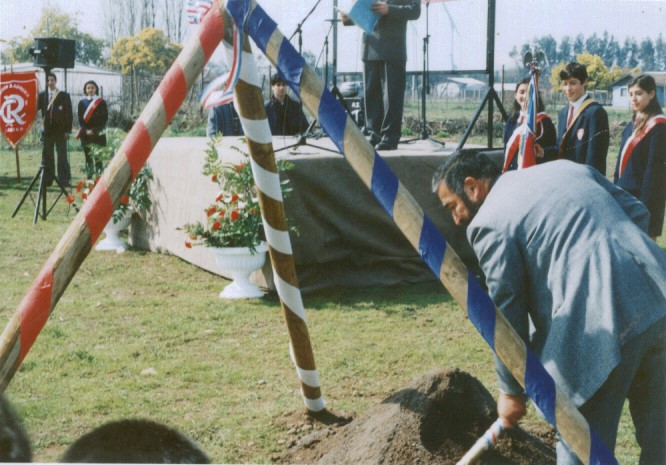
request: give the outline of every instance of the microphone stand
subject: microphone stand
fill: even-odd
[[[315,117],[306,130],[299,134],[297,140],[294,144],[273,151],[277,152],[288,149],[305,145],[331,152],[337,153],[339,151],[314,145],[307,143],[307,136],[314,127],[316,123],[316,119]],[[300,23],[298,24],[296,29],[289,39],[290,42],[294,36],[298,33],[298,50],[300,55],[302,55],[302,26],[315,10],[321,1],[322,0],[318,0],[313,7],[306,15]],[[302,115],[302,101],[299,99],[300,108],[299,109]]]

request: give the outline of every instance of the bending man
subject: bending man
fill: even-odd
[[[614,185],[593,167],[560,160],[519,171],[510,171],[500,177],[498,167],[486,156],[475,154],[458,154],[447,159],[434,174],[433,187],[444,206],[450,210],[456,225],[467,225],[467,236],[486,276],[489,293],[498,308],[610,449],[614,449],[619,421],[624,402],[628,397],[637,440],[641,448],[641,464],[666,463],[666,392],[663,387],[666,368],[666,255],[646,233],[649,215],[643,204],[631,195]],[[506,425],[515,424],[526,414],[523,389],[500,361],[495,360],[500,389],[498,412]],[[561,439],[557,445],[558,465],[581,463]],[[535,330],[530,335],[529,318]]]

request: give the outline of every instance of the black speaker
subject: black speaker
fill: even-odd
[[[34,45],[30,50],[30,54],[34,56],[34,65],[45,68],[74,68],[75,62],[76,40],[53,38],[35,38]]]

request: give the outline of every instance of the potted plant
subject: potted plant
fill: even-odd
[[[127,244],[119,235],[129,226],[132,213],[146,211],[151,207],[152,203],[148,193],[148,182],[153,179],[152,172],[149,168],[144,166],[131,185],[128,195],[122,196],[120,204],[113,213],[111,218],[104,229],[105,238],[98,243],[94,250],[105,250],[123,251],[127,248]],[[99,181],[101,175],[119,147],[122,137],[118,130],[108,130],[107,134],[109,142],[106,146],[95,145],[91,147],[91,155],[94,161],[94,169],[90,172],[86,172],[87,179],[79,181],[73,194],[67,195],[67,202],[72,203],[78,198],[83,204]]]
[[[217,266],[232,277],[232,282],[219,295],[223,298],[250,298],[263,296],[261,290],[248,279],[252,272],[261,268],[265,262],[267,249],[261,213],[248,154],[235,147],[231,148],[242,154],[243,158],[239,164],[220,161],[215,138],[209,142],[206,152],[203,174],[219,186],[220,190],[213,202],[205,210],[205,220],[187,224],[183,228],[188,236],[184,246],[188,248],[200,245],[211,248],[215,254]],[[294,165],[287,161],[277,161],[278,169],[283,170],[291,169]],[[283,180],[281,186],[284,197],[289,193],[288,180]]]

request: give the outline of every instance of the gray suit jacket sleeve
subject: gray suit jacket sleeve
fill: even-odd
[[[526,297],[527,293],[525,286],[527,279],[522,255],[517,243],[502,232],[488,228],[468,229],[469,239],[480,262],[485,264],[484,269],[490,294],[501,312],[517,332],[523,341],[528,341],[529,324],[528,319],[528,305]],[[509,394],[516,395],[521,394],[525,391],[497,356],[495,356],[495,365],[500,389]]]

